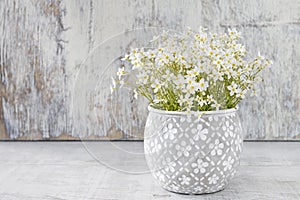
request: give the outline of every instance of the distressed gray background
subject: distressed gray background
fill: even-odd
[[[141,99],[137,102],[133,100],[131,92],[125,90],[116,94],[113,99],[109,94],[110,75],[114,74],[117,62],[113,60],[123,54],[131,47],[141,44],[162,29],[183,30],[188,26],[195,28],[201,25],[213,31],[223,31],[229,27],[234,27],[243,33],[243,41],[251,53],[256,54],[258,50],[274,62],[273,66],[264,72],[265,77],[260,89],[259,97],[247,99],[240,106],[240,114],[244,130],[245,139],[288,139],[293,140],[300,139],[300,0],[294,0],[184,0],[69,0],[63,1],[57,0],[0,0],[0,139],[36,140],[41,139],[143,139],[143,127],[146,117],[145,102]],[[158,27],[145,30],[144,27]]]

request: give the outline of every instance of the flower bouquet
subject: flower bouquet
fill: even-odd
[[[209,33],[201,27],[197,33],[188,28],[187,34],[171,34],[166,32],[156,37],[150,42],[151,47],[146,49],[134,49],[122,59],[124,63],[119,69],[111,87],[112,92],[119,87],[130,86],[134,91],[136,98],[139,94],[149,100],[149,113],[145,127],[144,142],[145,156],[149,167],[153,175],[165,189],[178,193],[195,194],[210,193],[223,190],[235,173],[239,162],[242,145],[242,132],[239,118],[236,112],[238,103],[243,99],[250,90],[255,95],[255,84],[261,79],[260,72],[272,62],[259,54],[256,58],[250,59],[244,46],[237,41],[242,37],[237,31],[228,29],[228,33],[217,34]],[[130,81],[135,76],[134,83]]]

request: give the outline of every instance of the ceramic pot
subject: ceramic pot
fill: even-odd
[[[224,189],[235,174],[240,160],[240,155],[243,141],[240,121],[235,109],[222,110],[218,111],[207,111],[200,117],[182,112],[159,110],[149,107],[149,113],[145,127],[144,140],[144,147],[145,155],[149,169],[154,177],[161,185],[165,189],[176,193],[193,194],[213,193]]]

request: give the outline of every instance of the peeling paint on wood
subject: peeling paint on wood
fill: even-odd
[[[118,92],[113,99],[109,92],[110,76],[115,73],[118,57],[133,47],[141,45],[150,38],[152,29],[143,30],[139,28],[156,27],[153,32],[163,29],[182,30],[187,26],[195,28],[201,25],[213,31],[223,31],[229,27],[234,27],[243,33],[246,46],[252,53],[257,53],[258,49],[265,55],[273,60],[274,65],[264,72],[265,77],[260,89],[260,96],[246,100],[240,106],[240,115],[243,123],[245,139],[300,139],[300,133],[300,16],[300,2],[296,0],[235,1],[195,0],[184,1],[176,0],[159,1],[155,0],[131,0],[121,1],[99,0],[65,0],[33,0],[29,1],[13,0],[2,0],[0,6],[0,139],[40,139],[142,139],[146,113],[145,100],[134,101],[132,93],[128,91]]]

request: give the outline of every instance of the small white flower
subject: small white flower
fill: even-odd
[[[173,184],[169,187],[174,191],[178,191],[179,190],[179,186]]]
[[[121,58],[125,67],[121,66],[117,73],[117,81],[113,81],[111,88],[112,93],[117,88],[121,88],[125,82],[125,75],[131,74],[137,77],[136,84],[134,89],[138,89],[140,95],[144,96],[148,99],[155,105],[159,104],[164,109],[174,108],[180,111],[185,111],[189,113],[193,111],[218,110],[232,105],[230,103],[237,103],[245,97],[247,91],[251,89],[258,80],[257,72],[270,65],[271,61],[265,58],[259,54],[256,58],[249,62],[245,60],[246,51],[245,46],[237,42],[240,37],[240,33],[233,29],[229,29],[227,34],[209,34],[201,27],[196,33],[189,29],[187,35],[172,34],[168,31],[154,38],[152,42],[153,48],[145,50],[143,49],[132,49],[130,53]],[[220,103],[219,98],[214,99],[211,94],[225,97],[226,101]],[[132,82],[126,80],[126,84],[131,84]],[[223,87],[224,83],[227,87]],[[226,102],[230,102],[227,106]]]
[[[160,151],[162,147],[158,140],[156,139],[150,143],[150,146],[152,150],[152,152],[159,152]]]
[[[173,125],[174,124],[170,123],[165,127],[164,127],[162,131],[163,131],[164,137],[164,139],[168,139],[173,140],[175,137],[176,132],[177,134],[177,129],[173,127]]]
[[[159,81],[159,80],[156,79],[154,83],[151,84],[151,87],[154,88],[154,93],[157,93],[160,88],[161,90],[162,85]]]
[[[129,60],[129,55],[127,54],[122,58],[120,59],[123,61]]]
[[[237,87],[238,87],[236,83],[234,82],[233,81],[231,85],[227,87],[230,92],[230,96],[233,96],[237,91]]]
[[[126,68],[122,67],[118,69],[117,75],[119,79],[120,81],[121,79],[121,77],[127,73],[125,73],[125,69]]]
[[[234,162],[234,159],[230,156],[229,155],[228,159],[223,162],[224,169],[225,171],[230,170],[231,170]]]
[[[207,98],[207,103],[209,104],[214,101],[214,100],[212,95],[208,95]]]
[[[206,90],[208,87],[208,82],[207,82],[202,78],[201,78],[198,85],[199,86],[199,90],[202,91],[206,91]]]
[[[215,143],[210,145],[210,148],[212,148],[211,155],[213,156],[217,155],[221,155],[222,153],[222,149],[224,148],[224,144],[222,143],[220,143],[219,139],[216,139]]]
[[[213,78],[214,82],[219,81],[217,80],[222,81],[224,80],[224,79],[223,75],[225,74],[221,71],[214,69],[211,75]]]
[[[242,145],[242,138],[238,136],[236,137],[239,137],[235,140],[236,150],[237,151],[241,151]]]
[[[204,189],[204,188],[200,186],[197,186],[193,189],[198,192],[202,192]]]
[[[221,106],[222,105],[217,102],[217,101],[213,101],[212,107],[216,109],[214,110],[219,110]]]
[[[197,82],[191,79],[192,80],[188,80],[187,85],[186,92],[190,94],[195,94],[196,90],[198,89],[198,85]]]
[[[184,95],[180,95],[178,100],[177,101],[181,107],[182,106],[185,105],[190,104],[190,102],[192,99],[192,97],[190,97],[190,94],[186,94]]]
[[[219,178],[216,174],[212,174],[214,175],[208,178],[208,180],[210,185],[211,185],[214,184],[212,185],[216,184],[219,179]]]
[[[245,98],[245,93],[246,95],[247,90],[243,90],[239,88],[236,90],[236,97],[239,98],[239,97],[243,99]]]
[[[235,38],[239,38],[240,37],[240,33],[235,30],[237,29],[232,29],[228,28],[228,32],[230,36],[231,37]]]
[[[149,78],[148,74],[147,74],[143,72],[137,75],[138,80],[137,83],[138,84],[147,84],[149,79]]]
[[[185,80],[183,76],[182,75],[178,75],[174,78],[174,82],[175,84],[177,89],[182,89],[183,88],[185,84]]]
[[[144,64],[138,60],[134,60],[132,63],[132,70],[138,69],[139,68],[143,66]]]
[[[223,131],[225,131],[225,137],[228,137],[230,135],[232,138],[233,134],[234,127],[228,120],[224,123],[226,124],[222,126]]]
[[[173,173],[175,172],[176,162],[169,162],[168,164],[167,162],[165,169],[168,173],[169,170],[172,174]]]
[[[182,185],[189,185],[191,180],[191,178],[186,176],[187,175],[183,175],[177,179],[181,182]]]
[[[198,124],[197,127],[197,129],[192,129],[192,133],[195,134],[193,138],[194,138],[195,141],[198,141],[199,139],[204,140],[206,140],[207,136],[206,136],[208,133],[208,129],[205,128],[201,125],[203,124]]]
[[[204,104],[205,106],[208,102],[200,97],[197,97],[196,100],[197,102],[200,106],[201,108]]]
[[[182,143],[176,145],[175,148],[177,151],[177,156],[181,157],[183,154],[183,156],[188,157],[190,154],[191,149],[193,148],[184,141],[180,142]]]
[[[194,169],[195,167],[194,172],[194,173],[198,174],[199,172],[203,174],[204,173],[206,172],[206,169],[208,166],[209,165],[208,162],[205,162],[201,159],[197,159],[197,163],[192,163],[191,165]]]
[[[166,74],[165,74],[162,76],[165,81],[172,81],[174,78],[174,74],[172,73],[168,70],[166,70]]]
[[[156,56],[156,52],[155,51],[151,51],[151,50],[145,54],[147,55],[146,56],[151,59],[151,58],[155,58]]]

